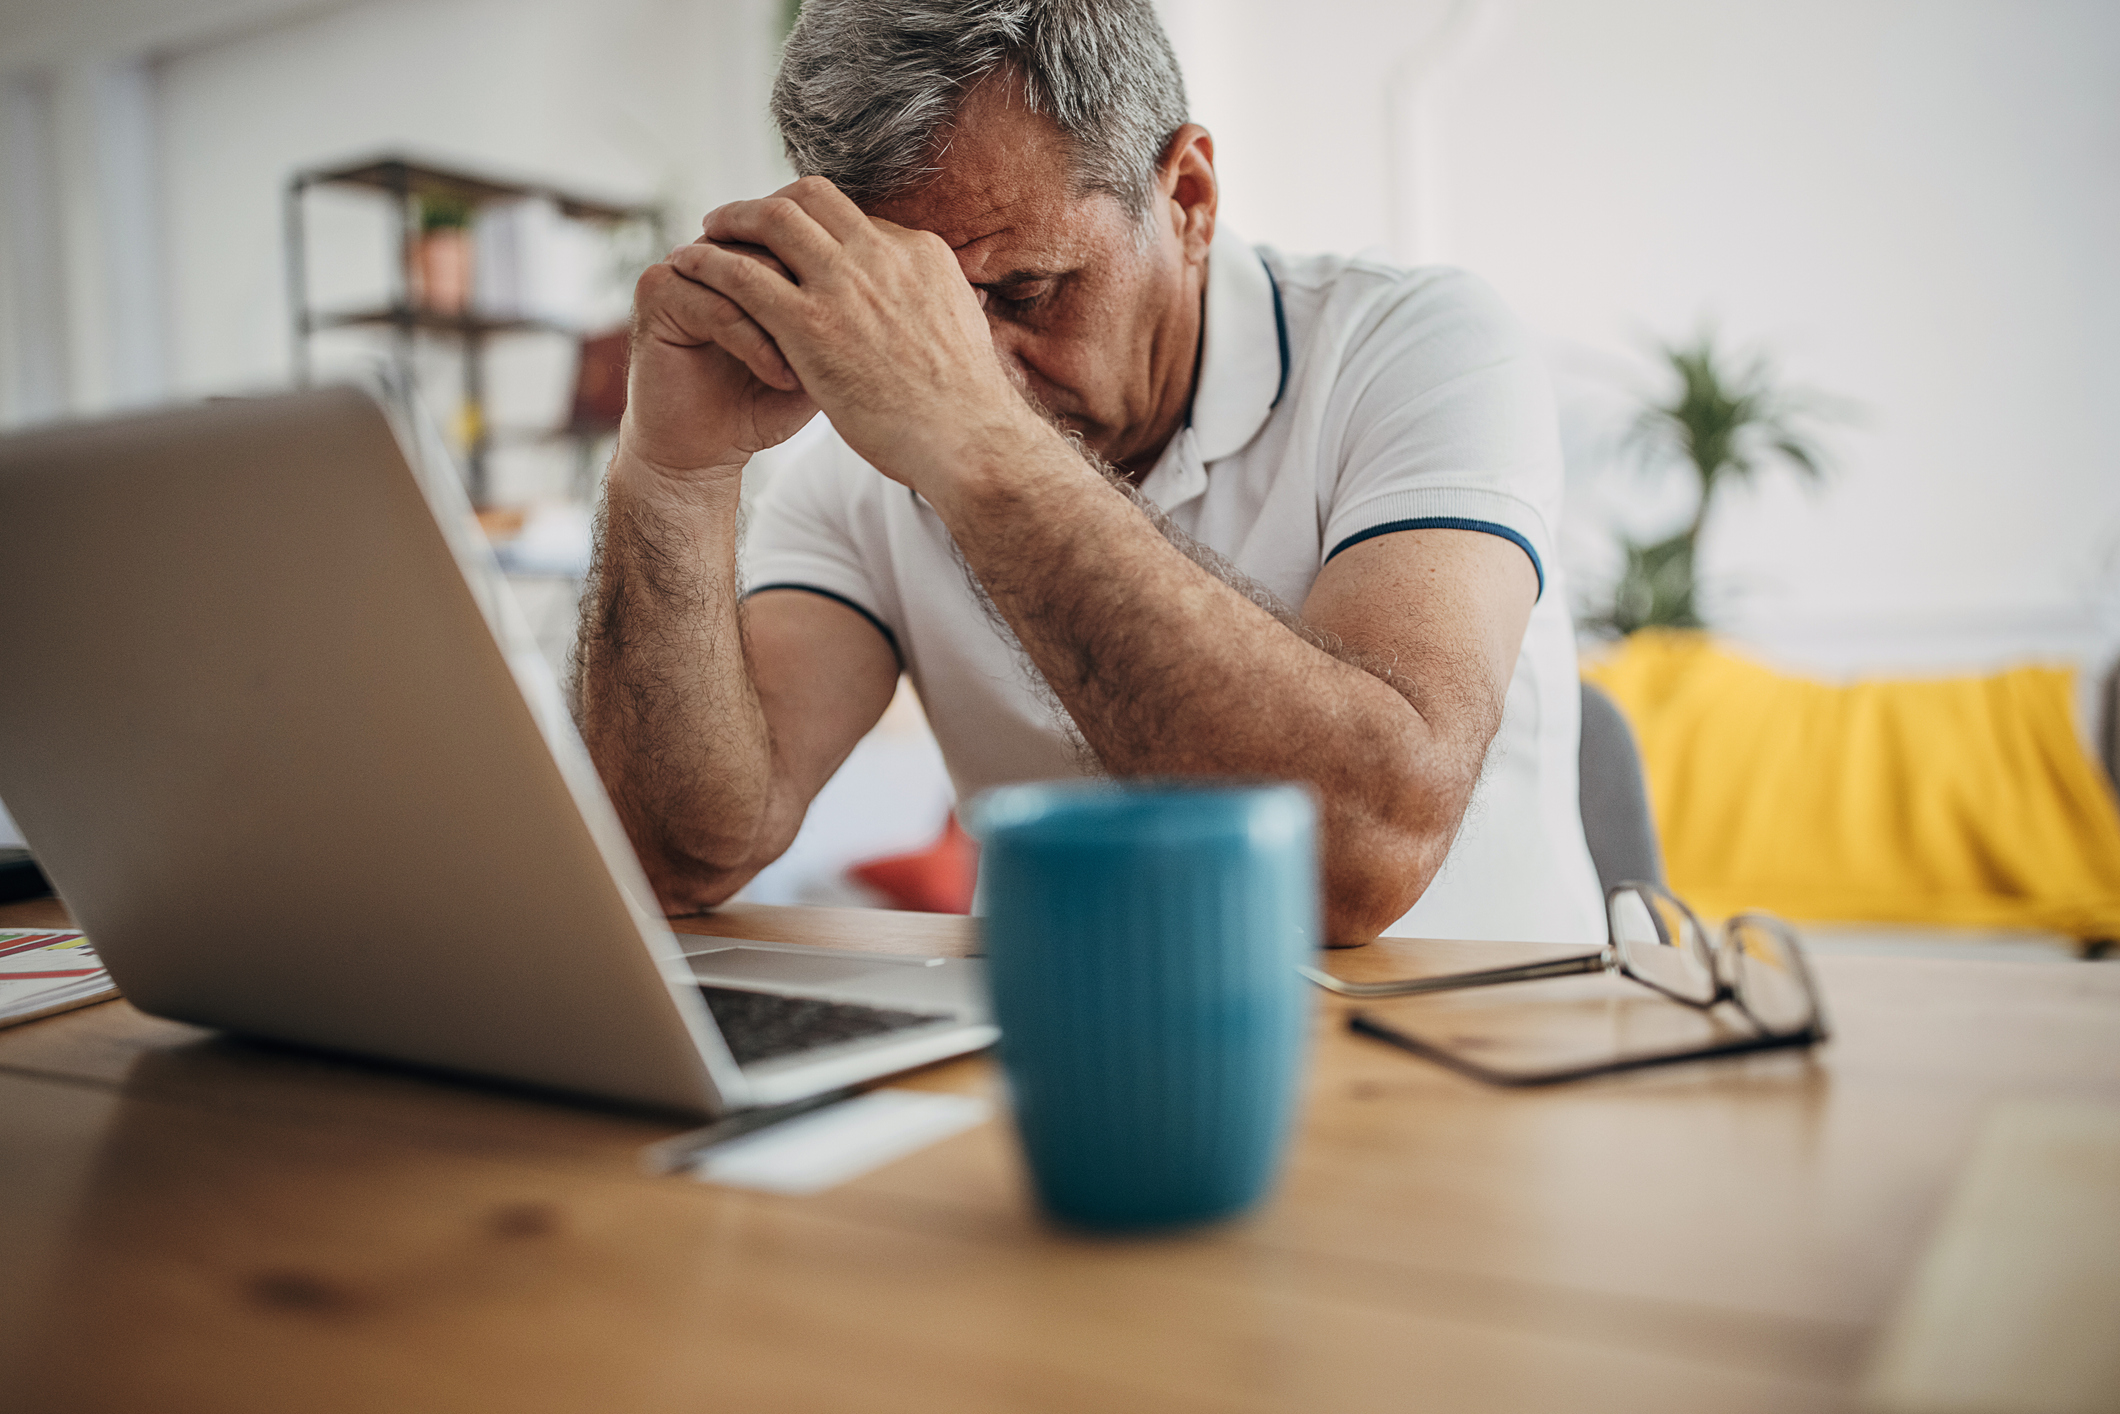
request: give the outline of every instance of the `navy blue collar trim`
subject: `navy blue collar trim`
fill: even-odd
[[[1289,338],[1281,291],[1271,269],[1262,258],[1260,263],[1268,278],[1272,296],[1279,356],[1279,376],[1275,395],[1269,405],[1269,409],[1277,407],[1285,392],[1289,377],[1291,360]],[[1183,426],[1190,428],[1193,424],[1193,408],[1189,401]]]
[[[1280,366],[1280,373],[1275,396],[1269,405],[1270,409],[1278,406],[1285,392],[1290,373],[1290,342],[1282,297],[1278,284],[1270,267],[1261,258],[1261,265],[1266,271],[1272,293]]]

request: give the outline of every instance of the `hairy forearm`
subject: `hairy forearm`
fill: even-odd
[[[774,798],[770,737],[745,657],[735,562],[739,476],[676,482],[620,451],[609,476],[594,571],[583,608],[576,689],[582,736],[665,907],[694,908],[720,902],[770,854]]]
[[[1194,561],[1116,487],[1058,437],[1032,438],[1000,454],[992,474],[966,477],[938,507],[980,583],[1103,766],[1115,775],[1250,776],[1301,779],[1316,788],[1323,812],[1328,938],[1341,944],[1371,937],[1412,904],[1447,854],[1494,728],[1500,706],[1430,694],[1416,677],[1359,661]]]

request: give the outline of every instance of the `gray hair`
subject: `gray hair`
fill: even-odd
[[[1016,74],[1028,109],[1049,116],[1071,141],[1077,190],[1109,192],[1137,219],[1149,209],[1164,148],[1188,115],[1182,75],[1150,0],[808,0],[785,47],[770,104],[790,162],[800,175],[824,175],[862,206],[900,195],[934,175],[947,128],[967,94],[998,72]]]

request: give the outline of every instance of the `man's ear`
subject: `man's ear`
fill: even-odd
[[[1173,226],[1189,263],[1204,263],[1213,237],[1218,209],[1219,188],[1213,164],[1214,146],[1212,135],[1200,124],[1186,123],[1172,137],[1166,147],[1160,169],[1161,196],[1167,204]]]

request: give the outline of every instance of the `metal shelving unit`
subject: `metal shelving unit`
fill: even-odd
[[[311,382],[313,338],[321,331],[356,328],[384,329],[393,332],[391,356],[398,388],[418,386],[414,355],[421,337],[454,341],[460,352],[467,427],[466,478],[473,503],[485,505],[489,496],[487,458],[494,436],[485,414],[487,345],[496,337],[537,333],[578,337],[582,331],[542,319],[438,311],[417,305],[412,267],[420,237],[422,201],[449,200],[471,209],[534,198],[549,199],[565,218],[607,226],[646,222],[658,251],[666,245],[660,208],[592,199],[541,183],[507,181],[420,163],[398,156],[385,156],[342,167],[299,172],[289,180],[284,199],[286,275],[293,326],[293,373],[299,387]],[[309,293],[305,195],[320,185],[367,189],[394,203],[401,236],[389,304],[379,308],[333,311],[314,309]]]

